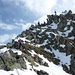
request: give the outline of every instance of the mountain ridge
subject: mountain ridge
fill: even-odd
[[[17,49],[17,45],[14,42],[16,41],[17,43],[18,39],[22,39],[24,42],[24,49],[22,46],[22,49],[19,49],[23,52],[22,56],[25,57],[26,60],[30,62],[31,62],[32,67],[33,69],[33,65],[38,66],[34,63],[36,62],[40,64],[41,65],[45,65],[43,66],[49,67],[49,63],[45,62],[44,63],[42,62],[43,60],[38,56],[39,54],[44,56],[44,58],[47,58],[49,62],[53,62],[55,64],[59,66],[62,66],[63,70],[70,74],[74,75],[75,74],[74,69],[75,69],[74,66],[75,66],[74,64],[75,50],[74,52],[75,48],[75,42],[74,44],[75,38],[74,40],[75,36],[75,33],[74,35],[75,31],[74,32],[75,24],[75,13],[74,15],[70,9],[67,13],[58,15],[55,12],[55,15],[47,15],[48,19],[47,17],[47,22],[45,22],[41,24],[40,23],[39,21],[37,25],[31,25],[31,26],[28,30],[24,31],[20,34],[14,39],[13,38],[12,43],[9,43],[5,46],[11,49],[10,51],[10,53],[14,53],[12,52],[11,51],[13,48],[16,49]],[[39,71],[35,69],[35,73],[36,71],[38,75],[50,75],[49,73],[41,71],[41,70]],[[26,69],[26,65],[24,59],[19,59],[24,62],[25,66]],[[15,56],[11,56],[13,57],[17,56],[16,55],[17,54],[12,54]],[[24,65],[21,65],[21,67],[22,69]],[[33,55],[30,54],[33,52]],[[15,61],[17,62],[16,58]],[[11,68],[10,65],[9,67]],[[18,63],[17,65],[19,65]]]

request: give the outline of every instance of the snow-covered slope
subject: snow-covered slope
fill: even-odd
[[[43,24],[37,23],[39,24],[34,26],[33,24],[29,29],[29,30],[24,31],[18,36],[23,37],[24,37],[29,40],[31,41],[31,43],[35,44],[39,47],[43,48],[46,52],[52,53],[53,56],[51,58],[53,59],[52,62],[63,67],[64,70],[69,73],[72,72],[70,73],[75,74],[74,70],[75,68],[74,68],[75,65],[74,64],[74,59],[75,53],[74,55],[75,51],[75,42],[74,44],[75,40],[75,14],[73,14],[70,10],[69,12],[65,14],[55,15],[47,15],[48,19],[47,18],[47,23],[44,22]],[[73,65],[74,65],[73,67],[72,65]]]
[[[24,31],[15,38],[12,42],[12,43],[7,44],[7,47],[6,47],[2,49],[0,49],[0,54],[4,56],[4,55],[7,51],[8,50],[8,53],[6,54],[10,55],[11,58],[7,57],[9,60],[13,58],[14,64],[13,64],[15,67],[15,63],[18,69],[17,71],[16,68],[12,66],[12,64],[13,63],[9,64],[11,62],[8,62],[9,66],[10,68],[12,71],[7,71],[9,72],[5,71],[5,72],[10,73],[15,73],[15,71],[18,75],[23,73],[27,75],[29,75],[31,72],[31,75],[71,75],[69,74],[75,75],[75,61],[74,63],[75,59],[74,60],[75,56],[75,29],[74,31],[75,27],[75,14],[71,14],[73,13],[70,11],[69,12],[65,14],[55,15],[47,15],[48,19],[47,18],[47,23],[44,22],[43,24],[38,23],[38,25],[31,25],[31,27],[27,30]],[[18,41],[18,39],[22,39],[23,41],[23,47],[19,50],[21,51],[17,50],[17,45],[14,43]],[[14,57],[18,54],[20,56],[19,61],[19,62],[16,61],[18,60]],[[11,65],[11,67],[10,67],[9,65]],[[17,73],[18,71],[19,73],[19,74]],[[18,52],[17,54],[15,53]],[[7,61],[6,58],[5,60]],[[15,75],[17,74],[13,74]],[[8,46],[8,49],[7,48]]]
[[[44,63],[45,62],[48,63],[48,65],[49,67],[47,67],[39,64],[40,64],[35,62],[36,65],[39,65],[36,67],[36,66],[33,66],[33,69],[32,66],[30,65],[30,62],[26,58],[23,59],[25,60],[27,67],[27,69],[22,69],[22,70],[21,69],[18,69],[16,68],[14,70],[11,71],[0,70],[0,75],[30,75],[31,74],[31,75],[39,75],[40,74],[41,75],[41,73],[37,74],[35,70],[37,70],[37,71],[44,71],[47,72],[48,74],[45,73],[45,75],[70,75],[63,70],[61,66],[57,66],[57,65],[55,65],[54,63],[47,60],[47,58],[44,57],[44,56],[36,53],[36,52],[34,52],[34,50],[29,51],[29,53],[31,53],[31,56],[37,55],[38,57],[42,58],[43,61],[42,61]],[[11,49],[14,53],[17,52],[20,56],[22,53],[21,51],[15,49]],[[3,53],[6,52],[6,49],[7,51],[10,50],[8,49],[6,47],[0,50],[0,53]],[[43,75],[44,75],[44,74]]]

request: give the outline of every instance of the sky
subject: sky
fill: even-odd
[[[75,0],[0,0],[0,44],[4,44],[8,42],[10,42],[11,39],[15,38],[17,34],[19,34],[23,31],[27,29],[31,24],[37,24],[38,20],[39,21],[42,23],[44,21],[46,21],[46,17],[47,19],[46,15],[54,14],[54,11],[57,11],[58,14],[63,12],[65,10],[72,10],[73,13],[75,13]]]

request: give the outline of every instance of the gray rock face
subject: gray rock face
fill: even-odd
[[[50,75],[48,73],[42,70],[39,71],[35,70],[35,72],[39,75]]]
[[[0,54],[1,57],[2,57],[2,59],[0,59],[0,64],[2,69],[6,70],[5,67],[2,67],[2,66],[7,66],[11,70],[15,69],[15,68],[20,68],[21,69],[22,68],[26,69],[26,65],[24,59],[22,58],[22,56],[18,56],[17,54],[13,53],[13,51],[10,50],[5,52],[5,53]],[[3,60],[2,60],[3,59]]]
[[[35,32],[37,32],[37,36],[36,38],[39,39],[38,45],[39,43],[43,49],[49,51],[47,52],[51,52],[51,57],[50,55],[51,61],[52,61],[56,64],[59,65],[61,61],[61,60],[58,59],[60,58],[55,58],[55,54],[52,54],[53,49],[56,50],[57,50],[61,53],[65,53],[67,57],[68,56],[73,54],[72,53],[74,54],[74,50],[73,52],[75,44],[74,43],[75,40],[71,38],[74,37],[75,37],[75,29],[74,31],[75,27],[74,22],[70,20],[74,20],[74,17],[75,15],[71,13],[73,12],[70,11],[64,15],[62,14],[58,16],[59,15],[47,15],[48,19],[47,18],[47,23],[43,24],[45,23],[38,25],[40,26],[34,26],[34,29],[32,26],[33,29],[32,31],[34,35],[36,34]],[[64,64],[62,65],[63,69],[67,72],[71,72],[69,71],[71,70],[69,65],[69,68]],[[52,29],[52,28],[51,24],[54,23],[57,25],[57,29]],[[75,64],[74,63],[72,57],[74,58],[75,57],[71,56],[71,63],[70,61],[71,65],[70,63],[71,66]],[[36,57],[35,61],[37,61],[38,63],[38,58]],[[74,67],[70,67],[74,70],[75,68]],[[30,40],[34,43],[33,39]],[[36,31],[38,28],[39,32],[37,31]],[[34,33],[33,30],[36,30],[35,31]],[[45,27],[46,25],[47,27],[48,28]],[[54,35],[57,34],[57,36]]]

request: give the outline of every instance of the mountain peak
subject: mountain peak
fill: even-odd
[[[0,49],[1,55],[5,62],[6,61],[7,61],[6,64],[9,68],[10,70],[14,70],[16,68],[21,69],[25,69],[23,70],[28,71],[31,70],[29,71],[36,74],[32,74],[34,75],[63,75],[61,74],[68,75],[73,74],[73,75],[75,74],[74,70],[75,68],[74,64],[75,50],[74,52],[75,46],[75,42],[74,44],[75,38],[74,40],[75,34],[75,29],[74,31],[75,25],[74,26],[75,22],[75,14],[73,14],[71,10],[70,11],[64,14],[57,15],[56,11],[55,14],[56,15],[47,15],[48,19],[47,17],[47,23],[45,22],[41,24],[40,23],[39,21],[37,25],[31,25],[31,27],[27,30],[24,31],[20,34],[14,39],[13,38],[12,43],[9,43],[5,46],[1,46],[2,49]],[[19,45],[18,39],[22,40],[21,44]],[[4,68],[3,66],[2,68]]]

